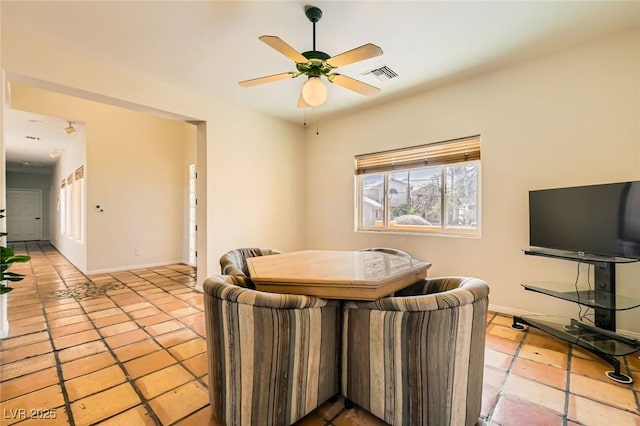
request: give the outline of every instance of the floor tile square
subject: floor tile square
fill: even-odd
[[[207,355],[208,354],[204,353],[183,361],[183,365],[188,368],[191,373],[197,377],[201,377],[207,374],[208,370],[208,362]]]
[[[497,404],[491,420],[503,426],[538,426],[542,425],[549,426],[563,426],[563,420],[561,416],[557,414],[544,409],[538,406],[521,401],[502,397]]]
[[[156,422],[154,418],[154,414],[150,413],[143,405],[139,405],[135,407],[115,416],[100,423],[100,426],[127,426],[132,425],[139,426],[155,426]]]
[[[637,406],[634,393],[628,386],[612,382],[606,382],[571,373],[570,378],[570,392],[584,397],[613,406],[628,410],[636,410]]]
[[[9,379],[18,377],[48,368],[56,365],[56,360],[52,352],[47,354],[40,355],[6,364],[0,365],[0,377],[3,381]]]
[[[208,391],[200,384],[192,381],[178,388],[165,393],[154,399],[148,402],[163,424],[170,424],[178,420],[191,414],[207,405],[209,401]]]
[[[129,322],[124,322],[100,328],[100,334],[105,337],[115,336],[116,335],[121,334],[135,330],[139,328],[137,324],[132,321],[127,321]]]
[[[120,366],[116,365],[115,365],[66,381],[65,384],[67,390],[69,401],[74,401],[96,393],[124,382],[126,379],[125,375]]]
[[[562,390],[564,391],[567,386],[567,371],[550,365],[540,363],[524,358],[518,358],[515,361],[511,371],[513,374],[539,382]]]
[[[91,329],[79,332],[69,335],[58,337],[53,339],[54,345],[57,351],[59,350],[80,344],[98,340],[100,339],[100,335],[98,333],[95,329]]]
[[[163,368],[176,363],[177,361],[170,355],[166,352],[160,350],[159,352],[155,352],[127,362],[124,365],[131,379],[135,379]]]
[[[635,413],[621,410],[592,400],[575,395],[569,395],[569,405],[567,418],[584,425],[619,425],[640,426],[640,421],[637,410]]]
[[[154,372],[139,379],[135,382],[136,385],[147,399],[151,399],[163,393],[173,389],[181,385],[193,380],[193,376],[189,373],[180,365],[175,364],[168,367]]]
[[[158,350],[162,350],[162,347],[152,340],[146,339],[134,343],[119,347],[114,349],[114,353],[121,362],[125,362],[149,354]]]
[[[191,330],[184,328],[179,330],[162,335],[158,336],[155,338],[163,347],[168,348],[193,339],[199,336]]]
[[[172,320],[164,322],[155,324],[145,327],[146,331],[153,336],[156,336],[181,329],[183,326],[179,321],[175,320]]]
[[[551,387],[528,379],[522,378],[516,375],[509,375],[502,390],[503,395],[506,396],[540,406],[560,415],[564,413],[566,392]]]
[[[207,348],[207,344],[205,338],[197,338],[181,344],[175,346],[169,349],[169,351],[173,356],[179,360],[185,360],[206,352]]]
[[[31,392],[37,390],[59,383],[58,373],[56,367],[52,367],[12,379],[1,383],[0,401],[8,400]]]
[[[521,348],[518,356],[524,358],[540,363],[549,365],[566,370],[568,366],[568,355],[565,353],[556,351],[552,349],[536,346],[525,343]]]
[[[62,363],[68,362],[79,358],[83,358],[97,353],[104,352],[108,350],[105,344],[102,340],[99,340],[70,347],[59,351],[58,356]]]
[[[87,425],[92,424],[127,410],[141,403],[140,399],[132,387],[128,382],[117,386],[79,400],[75,402],[71,403],[71,410],[76,424]]]
[[[8,363],[19,360],[42,354],[49,353],[53,351],[50,341],[42,341],[18,347],[11,350],[5,351],[0,351],[0,360],[4,363]]]
[[[61,366],[64,379],[68,380],[114,365],[116,362],[111,353],[105,351],[99,353],[73,360],[62,364]]]
[[[24,419],[24,417],[18,416],[11,416],[11,413],[18,413],[20,409],[27,410],[27,416],[31,416],[31,410],[42,410],[51,408],[62,407],[64,404],[64,399],[60,385],[56,384],[3,402],[2,407],[3,417],[10,417],[9,419],[3,418],[3,425],[8,425]]]

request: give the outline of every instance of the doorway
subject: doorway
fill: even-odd
[[[38,241],[42,239],[42,191],[33,189],[11,189],[7,188],[7,209],[6,214],[8,235],[6,240],[10,242],[19,241]]]

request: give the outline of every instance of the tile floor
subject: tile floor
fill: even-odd
[[[15,265],[14,270],[29,274],[9,295],[10,336],[0,342],[0,425],[91,425],[202,425],[213,424],[208,403],[205,330],[202,295],[194,290],[194,270],[182,264],[86,277],[65,260],[57,251],[47,244],[30,243],[13,245],[17,250],[33,256],[31,263]],[[488,315],[482,419],[486,425],[574,425],[640,426],[640,361],[637,356],[625,357],[623,370],[636,379],[632,385],[615,384],[602,375],[610,367],[588,353],[532,329],[521,333],[510,328],[511,318],[492,313]],[[385,425],[360,409],[345,410],[342,399],[326,404],[300,421],[303,426]]]

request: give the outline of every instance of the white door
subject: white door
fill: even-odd
[[[7,241],[29,241],[41,239],[41,199],[42,195],[40,190],[7,189],[7,207],[6,211],[7,229],[8,234]]]
[[[194,163],[189,166],[189,221],[188,225],[189,229],[189,251],[188,264],[193,267],[197,267],[197,236],[196,213],[197,204],[196,193],[196,187],[197,177]]]

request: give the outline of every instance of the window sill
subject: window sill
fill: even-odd
[[[456,230],[458,231],[450,230],[444,231],[437,228],[426,230],[422,229],[418,230],[411,230],[408,228],[416,228],[411,226],[403,227],[396,226],[396,227],[389,229],[363,228],[353,230],[359,233],[401,235],[408,235],[430,237],[451,237],[458,238],[481,239],[481,232],[478,230],[471,231],[463,230]]]

